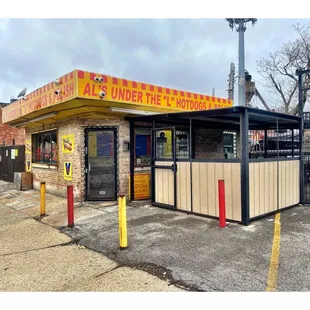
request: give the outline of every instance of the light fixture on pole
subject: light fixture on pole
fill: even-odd
[[[245,55],[244,46],[244,33],[246,30],[246,26],[245,26],[247,22],[252,22],[253,27],[256,22],[257,22],[257,18],[226,18],[226,20],[229,24],[229,27],[233,30],[235,29],[239,34],[239,53],[238,58],[239,66],[238,79],[239,77],[238,86],[238,105],[240,106],[244,106],[246,105],[245,96],[245,60],[244,53]]]

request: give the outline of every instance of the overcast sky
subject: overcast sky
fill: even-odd
[[[206,94],[212,94],[213,87],[217,96],[227,98],[227,80],[231,61],[234,62],[238,71],[238,34],[230,29],[225,19],[20,19],[8,20],[0,19],[0,102],[8,102],[12,96],[17,96],[22,88],[27,87],[29,92],[74,69],[79,69],[102,73],[152,84]],[[259,82],[263,82],[257,72],[256,61],[279,49],[284,42],[296,37],[292,25],[298,22],[304,25],[310,25],[310,19],[259,19],[254,28],[249,23],[245,36],[246,58],[246,68],[251,74],[263,96],[272,103],[273,99]],[[237,85],[235,85],[235,103],[237,103]]]

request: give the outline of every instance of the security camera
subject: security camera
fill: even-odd
[[[99,82],[100,79],[97,77],[95,77],[94,80],[95,82]]]
[[[100,77],[99,79],[99,83],[100,81],[101,83],[104,81],[103,77]]]
[[[55,85],[60,85],[61,84],[59,79],[56,79],[54,82]]]
[[[55,90],[55,94],[58,95],[60,94],[61,90]]]
[[[105,98],[106,96],[106,92],[105,91],[101,91],[99,94],[99,95],[101,98]]]

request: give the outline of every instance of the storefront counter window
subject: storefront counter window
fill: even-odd
[[[57,162],[57,131],[55,130],[56,131],[51,131],[34,134],[32,136],[32,146],[33,144],[32,161],[33,163],[37,163],[56,164]]]
[[[156,159],[173,159],[173,136],[172,138],[173,132],[170,130],[165,130],[161,131],[156,131]],[[189,159],[189,130],[176,130],[176,159]]]
[[[147,129],[137,128],[135,130],[135,166],[138,167],[146,167],[151,165],[151,154],[152,156],[151,147],[151,129]]]

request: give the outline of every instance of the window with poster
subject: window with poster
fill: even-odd
[[[156,135],[156,159],[170,159],[174,157],[172,152],[173,146],[173,142],[172,131],[168,130],[161,131],[157,131]],[[185,129],[181,130],[176,130],[176,159],[189,159],[189,130]]]
[[[34,134],[32,134],[32,162],[35,163],[57,164],[57,131],[55,130],[56,131],[51,131]]]
[[[146,167],[151,165],[151,158],[152,154],[151,149],[151,134],[152,132],[150,128],[135,128],[135,166],[138,167]]]

